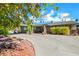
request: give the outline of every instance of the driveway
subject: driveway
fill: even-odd
[[[16,36],[16,37],[25,39],[30,41],[30,43],[31,41],[34,46],[36,54],[36,56],[77,56],[78,55],[79,57],[79,38],[75,36],[69,36],[55,35],[51,35],[47,34],[49,35],[34,34],[30,35],[26,34],[17,34],[13,35],[9,35],[12,36]]]

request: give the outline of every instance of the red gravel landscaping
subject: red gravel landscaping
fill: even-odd
[[[8,38],[2,37],[4,38],[3,40],[1,36],[0,39],[0,56],[34,56],[35,54],[34,48],[32,44],[32,43],[27,40],[22,39],[14,37],[12,38],[6,37]]]

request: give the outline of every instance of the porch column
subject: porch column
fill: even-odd
[[[71,35],[72,33],[71,27],[73,26],[69,26],[70,33],[68,34]]]
[[[78,35],[77,26],[76,25],[72,25],[71,29],[72,35]]]
[[[43,34],[47,34],[47,29],[45,24],[43,27],[44,32],[43,30]]]

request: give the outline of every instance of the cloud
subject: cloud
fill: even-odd
[[[66,18],[66,21],[71,21],[71,18]]]
[[[45,15],[48,17],[49,17],[52,15],[50,14]]]
[[[58,22],[62,21],[59,17],[54,17],[54,20],[52,21],[57,22],[60,21]]]
[[[33,18],[33,16],[29,16],[29,19],[32,20]]]
[[[50,14],[52,14],[50,15],[54,14],[54,10],[51,10]]]
[[[62,19],[64,20],[62,21],[71,21],[72,19],[72,17],[68,17],[71,15],[68,13],[58,13],[58,15],[57,16],[61,18]]]
[[[57,22],[55,21],[60,21],[62,20],[58,17],[53,17],[49,16],[49,13],[47,16],[44,16],[44,19],[47,19],[45,21],[51,22],[49,21]]]
[[[54,14],[54,10],[51,10],[51,12],[45,16],[49,17]]]
[[[44,16],[42,17],[47,20],[44,21],[55,21],[55,19],[58,20],[60,18],[58,17],[51,17],[51,15],[54,15],[54,10],[51,10],[51,12]]]
[[[51,10],[49,14],[46,14],[49,16],[53,14],[54,14],[54,10]],[[47,11],[41,11],[41,14],[44,15],[44,13]]]
[[[42,19],[43,22],[44,20],[44,23],[48,23],[52,21],[55,22],[62,22],[62,18],[66,17],[68,18],[66,18],[66,21],[71,21],[71,17],[68,17],[70,15],[69,13],[57,13],[57,16],[54,17],[50,16],[55,14],[53,10],[51,10],[51,12],[44,16],[42,16],[43,21]],[[34,22],[36,23],[40,23],[41,20],[37,21]]]
[[[67,21],[71,21],[71,18],[67,16],[71,15],[68,13],[58,13],[56,17],[51,17],[51,15],[55,13],[54,12],[53,10],[48,14],[43,17],[46,18],[46,21],[54,21],[52,22],[62,21],[62,19],[60,18],[67,17],[66,20]]]
[[[71,14],[67,13],[60,13],[59,15],[61,18],[66,17],[67,17]]]
[[[45,11],[41,11],[41,14],[44,15]]]
[[[54,14],[54,10],[51,10],[51,12],[44,16],[42,17],[44,18],[48,18],[46,19],[52,20],[52,19],[51,15]]]

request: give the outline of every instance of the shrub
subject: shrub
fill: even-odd
[[[33,30],[33,29],[32,25],[28,25],[26,32],[29,34],[31,34]]]
[[[68,27],[54,27],[50,28],[52,34],[58,34],[65,35],[69,35],[70,31]]]
[[[2,35],[7,36],[8,34],[8,30],[5,28],[0,26],[0,35]]]
[[[51,28],[50,28],[52,33],[54,34],[58,34],[59,30],[58,27],[53,27]]]
[[[63,34],[64,35],[69,35],[70,31],[68,27],[61,27],[61,31]]]

